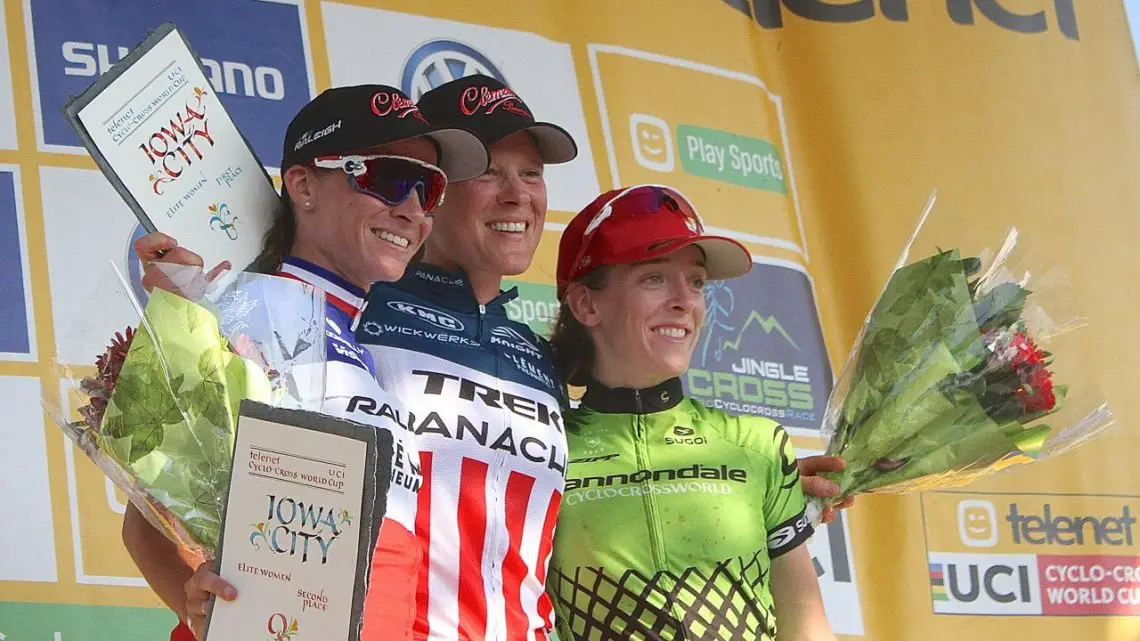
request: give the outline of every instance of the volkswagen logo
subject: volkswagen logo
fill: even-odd
[[[450,40],[434,40],[420,46],[410,55],[403,68],[400,89],[417,103],[424,93],[450,81],[476,74],[490,76],[506,84],[506,79],[496,66],[483,54],[469,45]]]

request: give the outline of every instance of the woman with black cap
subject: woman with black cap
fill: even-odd
[[[506,305],[518,292],[501,290],[503,279],[528,270],[542,237],[547,207],[546,165],[571,161],[578,152],[572,137],[559,126],[535,120],[529,106],[510,88],[493,78],[477,75],[448,82],[424,94],[418,104],[432,122],[473,131],[490,149],[490,166],[482,176],[450,185],[421,259],[401,281],[374,285],[356,335],[376,359],[379,384],[400,398],[415,416],[424,480],[416,512],[416,533],[427,550],[417,593],[416,641],[545,639],[552,628],[551,605],[544,591],[545,573],[567,465],[567,448],[560,420],[565,390],[545,342],[526,325],[508,318]]]
[[[398,455],[393,458],[393,471],[414,483],[393,483],[387,497],[387,512],[374,553],[363,625],[363,640],[409,638],[422,549],[414,534],[414,508],[420,483],[414,437],[392,419],[357,410],[350,398],[364,396],[400,409],[399,400],[376,385],[374,359],[352,336],[366,290],[375,282],[398,280],[429,232],[448,179],[463,180],[484,174],[489,159],[484,145],[467,131],[431,125],[414,103],[397,89],[379,84],[328,89],[302,108],[287,129],[282,162],[283,203],[265,240],[264,251],[253,269],[309,283],[327,294],[327,372],[319,393],[323,412],[352,419],[392,432]],[[123,536],[127,549],[152,588],[180,618],[171,640],[202,638],[205,618],[213,596],[231,600],[241,597],[205,563],[187,557],[130,507],[124,521]],[[138,240],[135,249],[147,268],[144,285],[173,289],[168,264],[202,266],[202,259],[158,232]],[[229,266],[224,264],[198,279],[199,285]]]

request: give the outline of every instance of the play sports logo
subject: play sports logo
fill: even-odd
[[[657,116],[643,113],[632,113],[629,118],[629,132],[634,158],[639,165],[653,171],[665,173],[673,172],[679,162],[684,171],[694,176],[723,182],[738,186],[786,194],[788,190],[783,159],[779,148],[771,141],[710,128],[684,124],[678,125],[674,136],[669,123]]]

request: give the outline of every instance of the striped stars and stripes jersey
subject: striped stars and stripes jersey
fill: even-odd
[[[391,480],[382,527],[372,556],[361,641],[404,641],[411,638],[419,576],[423,566],[423,547],[415,533],[416,495],[423,483],[414,434],[404,429],[408,414],[398,399],[377,384],[373,356],[356,341],[352,328],[362,306],[364,292],[326,269],[295,257],[287,257],[275,278],[256,277],[224,294],[219,308],[222,332],[226,335],[241,334],[256,342],[274,364],[289,363],[285,372],[292,397],[301,408],[319,411],[326,415],[346,418],[392,433],[394,446]],[[299,296],[296,280],[324,292],[324,310],[314,309],[312,296]],[[184,623],[171,636],[172,641],[192,641],[193,637]],[[323,343],[323,349],[306,349]]]
[[[548,345],[524,324],[508,319],[506,304],[518,294],[513,289],[480,306],[465,275],[422,264],[411,268],[400,282],[374,284],[357,327],[357,339],[374,355],[379,384],[400,398],[410,412],[405,427],[416,432],[424,484],[418,498],[414,530],[426,548],[425,569],[417,589],[416,641],[545,641],[554,627],[552,605],[543,588],[565,479],[567,450],[561,415],[566,391],[557,376]]]

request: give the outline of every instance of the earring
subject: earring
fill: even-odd
[[[304,205],[306,209],[312,209],[312,205],[310,201],[305,201],[305,205]]]

